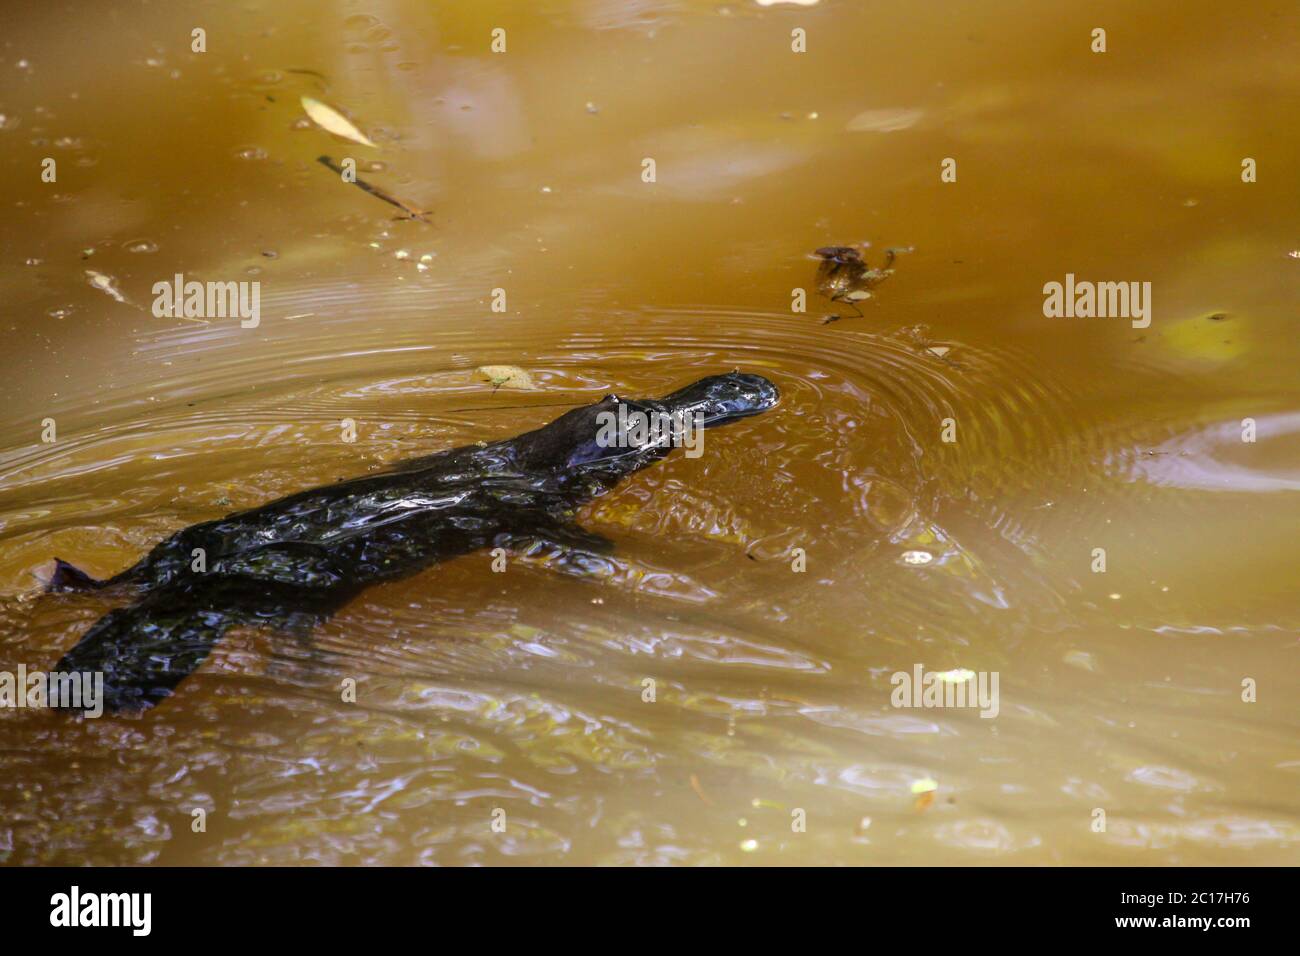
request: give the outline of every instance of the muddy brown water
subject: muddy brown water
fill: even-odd
[[[496,575],[482,553],[367,592],[303,644],[277,634],[236,630],[173,698],[145,716],[81,720],[0,708],[0,862],[27,863],[944,863],[1280,864],[1300,861],[1297,548],[1300,489],[1296,13],[1291,3],[986,4],[591,2],[439,5],[394,3],[11,4],[0,48],[4,409],[0,444],[0,670],[48,668],[108,606],[100,596],[36,596],[36,573],[56,553],[98,575],[117,572],[174,529],[417,454],[517,433],[609,392],[649,396],[733,367],[770,376],[784,392],[777,411],[709,434],[700,459],[676,454],[583,510],[583,524],[617,540],[617,557],[593,580],[522,560]],[[260,325],[154,317],[152,286],[173,277],[260,283]],[[814,248],[862,241],[873,266],[889,246],[910,247],[856,317],[814,294]],[[999,712],[891,706],[891,675],[916,668],[999,675]],[[1151,282],[1151,320],[1045,317],[1044,283],[1079,280]],[[348,143],[306,121],[302,95],[342,108],[377,146]],[[360,178],[430,214],[422,224],[331,174],[318,156],[357,159]],[[472,372],[485,363],[525,367],[537,390],[495,390]]]

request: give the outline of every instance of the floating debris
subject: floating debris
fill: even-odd
[[[891,132],[909,128],[917,123],[923,115],[923,111],[916,109],[893,108],[885,109],[867,110],[856,115],[848,124],[846,130],[852,132]]]
[[[693,790],[706,805],[712,807],[714,803],[703,790],[698,778],[695,774],[691,774],[689,779]]]
[[[476,375],[490,382],[494,388],[535,389],[536,387],[528,372],[516,366],[501,365],[480,366],[475,371]]]
[[[1063,662],[1071,666],[1093,673],[1099,672],[1100,668],[1096,658],[1093,654],[1082,650],[1074,649],[1065,653],[1062,658]]]
[[[914,810],[918,813],[926,810],[933,804],[938,786],[937,782],[931,778],[923,778],[912,783],[911,792],[917,797],[914,803]]]
[[[935,672],[934,676],[941,681],[954,684],[967,682],[977,676],[976,672],[963,668],[959,668],[941,672]]]
[[[815,255],[821,259],[817,274],[817,292],[832,301],[844,302],[854,309],[858,318],[863,316],[856,303],[871,297],[871,289],[894,273],[892,267],[897,253],[902,250],[891,248],[886,250],[884,263],[880,269],[869,268],[859,248],[847,246],[827,246],[815,250]],[[839,320],[841,316],[837,314],[823,319],[823,325]]]
[[[407,214],[407,218],[414,219],[428,223],[427,213],[392,196],[381,189],[359,178],[344,179],[349,182],[381,200],[402,210]],[[344,177],[344,169],[328,156],[319,156],[317,161],[341,176]]]
[[[932,778],[927,777],[916,780],[911,785],[910,789],[913,794],[921,794],[935,791],[938,787],[937,781]]]
[[[303,108],[312,121],[324,129],[336,135],[373,148],[379,148],[350,121],[335,109],[313,98],[304,96],[300,98]]]
[[[116,284],[116,280],[109,276],[86,269],[85,273],[91,286],[107,294],[120,303],[127,304],[127,301],[118,289]]]

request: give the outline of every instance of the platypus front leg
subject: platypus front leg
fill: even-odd
[[[106,613],[56,665],[56,673],[103,674],[104,708],[110,712],[145,709],[165,698],[184,678],[197,669],[226,630],[236,622],[217,605],[191,588],[163,588],[145,595],[139,602]]]

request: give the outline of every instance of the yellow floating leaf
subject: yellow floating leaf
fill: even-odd
[[[960,683],[964,683],[975,677],[976,673],[968,669],[961,668],[940,672],[936,672],[935,676],[941,681],[955,684]]]
[[[475,371],[476,375],[490,382],[496,388],[535,389],[536,387],[527,371],[515,366],[501,365],[479,366]]]
[[[335,109],[313,98],[304,96],[301,100],[302,106],[313,122],[331,133],[370,147],[379,148],[368,138],[350,121]]]
[[[923,778],[913,782],[910,789],[913,794],[919,794],[931,792],[936,790],[938,786],[938,782],[931,778]]]

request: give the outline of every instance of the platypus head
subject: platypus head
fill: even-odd
[[[631,400],[609,395],[596,404],[572,410],[544,428],[521,437],[516,461],[525,468],[545,469],[569,479],[584,481],[596,479],[605,486],[668,455],[676,447],[683,447],[688,457],[697,457],[702,450],[702,431],[774,408],[780,397],[777,389],[770,381],[757,375],[735,372],[707,377],[659,399]]]
[[[779,397],[778,389],[768,380],[759,375],[737,372],[706,377],[663,398],[658,402],[671,414],[680,414],[698,417],[704,427],[712,427],[769,410],[777,404]]]

